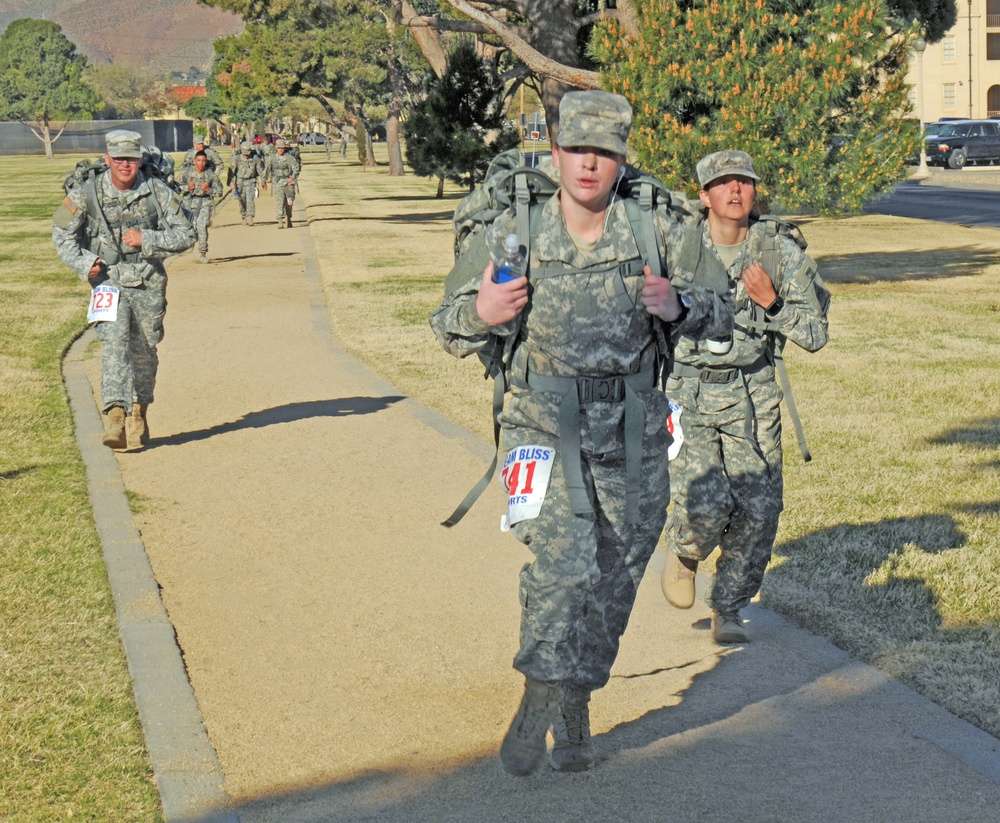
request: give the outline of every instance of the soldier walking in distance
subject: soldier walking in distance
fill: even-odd
[[[247,140],[241,143],[241,150],[240,154],[235,155],[231,164],[232,179],[230,188],[237,193],[240,205],[241,216],[245,224],[250,226],[254,225],[255,209],[255,200],[257,193],[258,181],[262,189],[266,189],[266,181],[263,162],[253,150],[252,144]]]
[[[701,203],[708,211],[701,233],[706,250],[725,265],[736,309],[734,334],[704,341],[682,336],[676,348],[676,359],[666,389],[671,404],[674,435],[680,445],[670,467],[672,508],[665,531],[667,562],[661,582],[667,600],[680,609],[694,605],[696,567],[719,545],[721,552],[708,602],[713,610],[713,636],[717,643],[745,643],[751,638],[739,613],[759,590],[771,553],[783,504],[783,493],[780,401],[784,395],[775,378],[776,360],[786,339],[809,351],[818,351],[828,340],[827,313],[830,295],[818,273],[817,266],[786,230],[791,227],[771,218],[759,218],[754,211],[758,176],[748,153],[730,150],[711,153],[697,162]]]
[[[205,152],[198,152],[194,158],[194,166],[189,170],[182,170],[180,181],[181,189],[196,231],[200,263],[208,263],[208,231],[214,211],[216,199],[223,195],[224,188],[216,173],[208,167],[208,160]]]
[[[275,149],[268,162],[268,175],[270,179],[275,199],[276,209],[276,216],[279,229],[292,228],[292,210],[295,197],[297,179],[301,168],[298,160],[288,150],[287,142],[283,139],[277,139]]]
[[[96,323],[96,333],[102,344],[101,402],[104,421],[103,444],[113,449],[140,449],[148,443],[147,407],[152,403],[158,363],[157,344],[162,340],[167,278],[163,259],[192,247],[196,233],[183,213],[180,198],[166,183],[139,170],[142,159],[141,134],[117,129],[107,134],[104,160],[108,168],[86,183],[71,190],[54,215],[53,239],[60,258],[92,287],[104,286],[115,309],[115,318]]]
[[[199,135],[194,138],[193,147],[186,152],[181,164],[181,173],[187,172],[194,168],[194,158],[198,152],[202,152],[206,155],[207,165],[209,169],[218,175],[222,174],[225,164],[223,159],[216,149],[212,147],[210,141],[205,137]]]
[[[499,751],[502,765],[512,775],[527,775],[542,765],[550,727],[555,741],[548,760],[556,771],[582,771],[595,763],[588,716],[591,693],[607,684],[641,579],[661,532],[669,493],[667,400],[656,384],[674,329],[696,337],[731,333],[732,309],[727,296],[692,284],[699,261],[707,261],[723,279],[722,265],[704,255],[683,256],[682,249],[700,246],[663,201],[646,215],[649,236],[637,240],[627,204],[615,193],[623,175],[632,111],[625,97],[601,91],[567,92],[560,104],[558,141],[551,154],[561,185],[546,203],[534,206],[527,275],[504,283],[493,283],[493,262],[449,293],[430,323],[447,350],[460,357],[479,351],[494,333],[510,340],[509,397],[500,417],[507,483],[525,496],[507,509],[509,529],[536,557],[520,573],[521,632],[514,667],[526,676],[523,698]],[[509,209],[479,235],[487,249],[499,249],[518,224],[514,211]],[[667,277],[652,273],[650,256],[665,262]]]

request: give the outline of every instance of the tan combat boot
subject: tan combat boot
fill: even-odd
[[[750,642],[750,636],[738,611],[734,610],[727,611],[713,611],[712,624],[713,639],[719,644],[740,644]]]
[[[115,406],[102,416],[104,425],[104,433],[102,439],[102,444],[113,449],[126,449],[125,414],[124,407]]]
[[[132,413],[125,420],[125,427],[127,443],[127,449],[131,451],[141,449],[147,445],[149,440],[149,433],[146,415],[148,404],[135,403],[132,407]]]
[[[698,561],[686,558],[682,558],[668,550],[667,555],[667,561],[661,579],[661,588],[666,599],[677,608],[686,609],[693,606],[695,599],[695,580]]]
[[[552,723],[554,713],[558,707],[559,687],[555,684],[535,680],[526,677],[524,694],[521,703],[501,746],[500,757],[503,769],[514,776],[526,776],[534,772],[541,765],[546,749],[546,735]]]
[[[553,731],[554,745],[549,757],[551,767],[556,771],[569,772],[585,771],[593,765],[595,758],[590,732],[589,711],[590,692],[561,687],[559,691],[558,707],[553,718]]]

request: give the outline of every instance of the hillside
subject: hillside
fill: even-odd
[[[193,0],[61,0],[0,0],[0,30],[13,20],[26,17],[50,19],[60,25],[64,33],[91,62],[111,61],[121,65],[148,66],[162,72],[188,71],[192,66],[204,72],[209,69],[213,55],[213,43],[216,38],[239,32],[243,27],[243,21],[235,15],[198,4]]]

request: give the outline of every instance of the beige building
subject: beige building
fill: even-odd
[[[927,45],[922,55],[914,53],[907,80],[910,85],[910,97],[915,117],[919,116],[922,102],[924,123],[929,123],[944,118],[973,118],[1000,117],[1000,0],[956,0],[958,20],[940,42]]]

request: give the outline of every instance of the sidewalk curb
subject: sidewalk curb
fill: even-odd
[[[240,823],[237,815],[223,810],[230,800],[224,791],[222,770],[210,741],[177,644],[175,633],[160,597],[159,588],[128,505],[122,478],[113,452],[100,444],[101,421],[83,365],[87,347],[96,337],[92,327],[73,342],[62,361],[63,376],[73,416],[77,440],[86,469],[90,500],[101,543],[138,711],[167,823]]]

